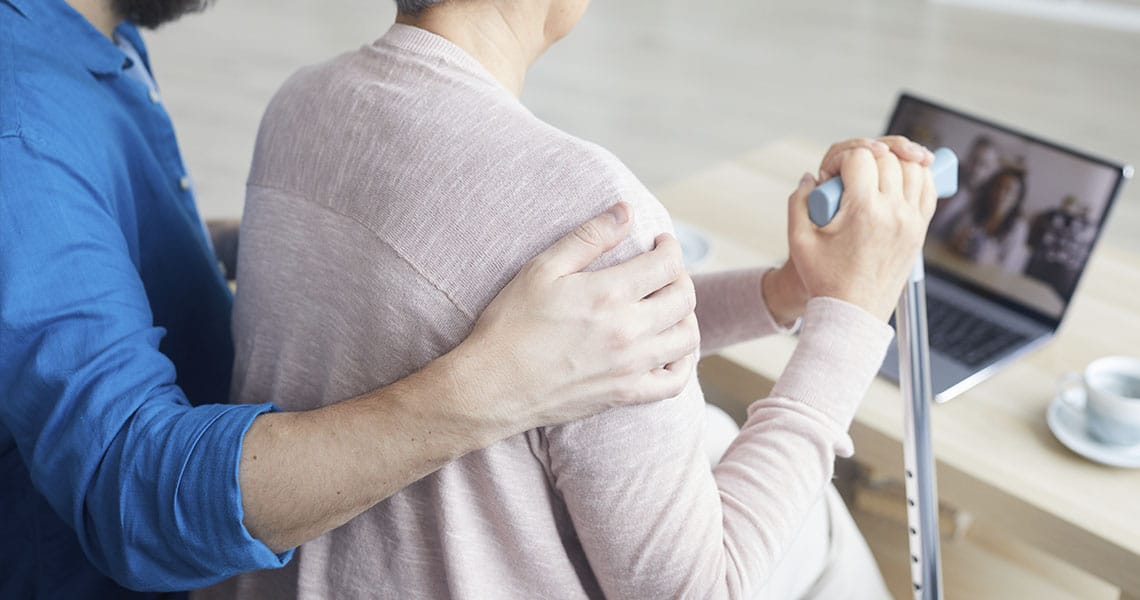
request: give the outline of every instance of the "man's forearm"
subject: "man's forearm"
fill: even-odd
[[[300,545],[343,523],[459,456],[514,433],[509,424],[473,409],[486,404],[472,400],[480,393],[493,393],[465,375],[472,371],[468,357],[459,351],[446,355],[413,375],[374,392],[312,411],[265,414],[255,420],[245,436],[240,465],[240,483],[245,524],[250,533],[276,552]]]

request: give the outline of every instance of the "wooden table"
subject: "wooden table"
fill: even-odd
[[[938,489],[942,502],[974,514],[976,524],[995,527],[1119,587],[1123,599],[1140,600],[1140,471],[1099,466],[1071,452],[1055,439],[1045,423],[1045,413],[1062,373],[1081,370],[1091,359],[1110,354],[1140,355],[1140,258],[1104,244],[1096,251],[1057,339],[975,388],[932,411],[934,447],[938,465]],[[712,270],[777,263],[786,255],[787,197],[803,171],[815,171],[826,146],[806,141],[788,140],[770,144],[737,160],[715,166],[657,191],[659,198],[675,217],[706,233],[714,241],[710,260],[703,268]],[[728,396],[737,412],[771,388],[794,348],[795,338],[780,336],[736,346],[701,363],[702,379]],[[878,469],[902,473],[902,405],[898,386],[880,377],[874,382],[852,426],[857,459]]]

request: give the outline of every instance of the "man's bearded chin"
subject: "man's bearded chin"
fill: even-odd
[[[141,27],[153,29],[166,23],[171,22],[188,13],[202,11],[210,4],[212,0],[112,0],[115,11],[121,17],[132,22]]]

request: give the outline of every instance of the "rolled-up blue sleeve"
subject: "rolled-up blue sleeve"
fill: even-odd
[[[138,256],[133,256],[122,223],[133,219],[63,162],[41,154],[19,137],[0,138],[0,427],[9,431],[37,489],[75,533],[90,562],[124,586],[140,590],[184,590],[203,586],[240,572],[283,566],[291,554],[274,554],[244,528],[238,470],[244,434],[258,415],[273,409],[272,405],[191,405],[176,383],[175,365],[158,349],[165,331],[156,325],[139,275]]]

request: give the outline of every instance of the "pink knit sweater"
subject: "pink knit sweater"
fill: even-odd
[[[309,398],[348,398],[407,375],[462,341],[483,308],[528,259],[577,225],[622,198],[634,205],[636,233],[598,263],[610,265],[648,249],[655,235],[672,229],[667,212],[620,161],[602,148],[565,134],[534,117],[475,60],[442,38],[410,26],[396,25],[376,44],[297,73],[273,99],[262,124],[248,189],[235,320],[237,355],[234,392],[237,402],[275,401],[286,410],[314,408]],[[747,423],[718,466],[710,470],[702,445],[704,399],[695,380],[680,396],[656,404],[614,410],[573,424],[530,431],[464,457],[303,547],[285,569],[241,576],[199,594],[203,597],[314,598],[749,598],[764,582],[831,476],[835,455],[852,452],[847,429],[892,336],[888,327],[854,306],[832,299],[814,299],[808,305],[797,350],[770,397],[753,403]],[[698,277],[698,312],[706,353],[737,340],[773,333],[777,329],[762,301],[758,270]]]

